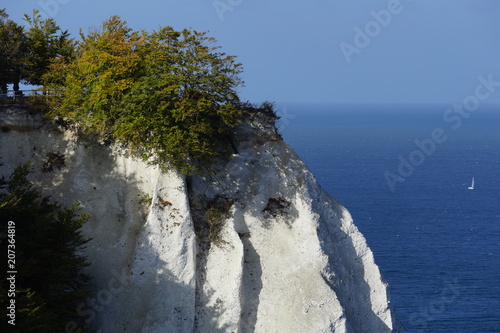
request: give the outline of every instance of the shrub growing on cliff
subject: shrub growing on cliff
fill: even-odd
[[[9,296],[10,282],[4,278],[0,283],[0,303],[5,311],[11,299],[15,299],[16,310],[15,327],[7,323],[8,317],[4,316],[2,322],[3,332],[61,332],[65,330],[66,323],[72,321],[77,323],[82,321],[77,312],[78,304],[84,300],[88,293],[84,288],[90,278],[81,271],[87,264],[85,258],[75,252],[87,242],[78,230],[88,218],[85,214],[78,214],[78,205],[67,208],[42,197],[27,179],[28,164],[15,169],[9,179],[0,178],[0,197],[1,235],[0,242],[3,253],[7,254],[7,246],[12,245],[8,248],[15,253],[15,262],[8,262],[16,266],[6,269],[7,259],[2,261],[3,273],[16,269],[15,284],[15,298]],[[8,221],[13,221],[15,233],[13,237],[7,237]]]
[[[100,29],[81,35],[81,41],[77,44],[76,57],[73,61],[62,60],[53,64],[51,73],[45,77],[45,83],[58,93],[60,97],[54,104],[54,110],[49,114],[55,117],[63,117],[83,133],[97,134],[103,138],[117,140],[143,159],[162,166],[176,168],[183,172],[188,173],[212,162],[229,144],[227,136],[230,129],[240,121],[241,109],[237,107],[239,102],[236,89],[242,82],[238,76],[241,72],[241,65],[235,61],[235,57],[217,51],[219,47],[213,46],[215,40],[198,31],[188,30],[177,31],[170,27],[164,27],[151,33],[134,31],[116,15],[103,23]]]
[[[221,246],[226,243],[223,239],[222,231],[224,227],[225,220],[229,217],[230,210],[233,204],[233,202],[223,198],[217,198],[210,203],[204,215],[205,221],[208,228],[208,234],[207,238],[210,243],[217,246]]]

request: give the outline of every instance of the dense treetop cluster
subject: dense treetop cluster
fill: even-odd
[[[230,148],[230,130],[240,123],[244,114],[256,108],[247,108],[248,104],[240,103],[237,90],[243,83],[239,76],[243,69],[234,57],[219,51],[216,41],[205,33],[187,29],[177,31],[167,25],[152,32],[132,30],[119,16],[112,16],[99,27],[86,33],[80,31],[79,39],[73,39],[55,23],[53,19],[43,20],[36,10],[32,16],[25,15],[26,28],[10,20],[3,9],[0,13],[0,39],[2,47],[0,51],[0,85],[5,88],[6,84],[13,83],[15,89],[19,82],[43,86],[44,91],[51,94],[49,116],[61,120],[78,133],[92,135],[121,144],[134,154],[151,163],[157,164],[165,168],[174,168],[187,174],[207,167],[219,156]]]

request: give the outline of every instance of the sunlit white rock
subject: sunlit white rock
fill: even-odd
[[[159,169],[127,156],[116,147],[79,142],[70,132],[60,132],[50,125],[25,127],[20,132],[10,113],[8,127],[1,135],[0,150],[4,165],[1,169],[3,175],[19,163],[35,161],[33,179],[52,197],[65,203],[80,201],[84,210],[93,216],[84,227],[84,235],[93,238],[84,251],[90,262],[89,272],[93,277],[93,297],[78,308],[90,326],[102,332],[209,332],[389,332],[398,330],[395,317],[389,305],[388,287],[383,280],[370,250],[346,209],[322,190],[311,173],[290,147],[277,136],[274,128],[262,120],[242,125],[235,134],[238,152],[218,165],[210,176],[186,177],[174,172],[162,173]],[[202,243],[195,233],[192,203],[200,196],[209,201],[221,196],[231,201],[232,205],[222,231],[223,244],[219,247]],[[51,172],[41,172],[41,166],[50,151],[64,155],[66,165]],[[21,124],[32,123],[21,118]]]

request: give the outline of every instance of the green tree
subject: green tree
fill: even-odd
[[[26,37],[26,53],[23,62],[24,66],[22,76],[22,80],[31,85],[42,85],[42,76],[48,71],[50,64],[58,58],[69,59],[73,57],[74,53],[74,41],[69,36],[68,31],[62,31],[53,19],[47,19],[43,20],[38,10],[33,10],[32,16],[25,14],[23,19],[29,25],[25,33]]]
[[[4,9],[0,9],[0,93],[6,94],[7,90],[7,84],[14,84],[14,89],[18,91],[26,53],[27,41],[26,37],[24,33],[24,28],[13,21],[8,19],[8,15]]]
[[[120,109],[120,113],[114,127],[117,138],[130,143],[131,148],[145,158],[161,165],[171,165],[186,173],[196,168],[206,166],[228,147],[227,136],[231,128],[241,120],[241,111],[237,106],[239,102],[235,89],[242,83],[238,77],[241,65],[235,62],[235,58],[216,51],[217,47],[210,46],[216,41],[202,33],[190,30],[176,31],[168,26],[148,35],[142,51],[141,75],[124,98]]]
[[[79,130],[86,132],[94,132],[108,139],[112,134],[112,126],[118,116],[121,101],[134,82],[140,61],[137,51],[141,42],[140,33],[134,32],[115,16],[103,23],[102,31],[91,32],[87,35],[81,33],[81,40],[78,45],[75,60],[71,62],[60,60],[53,65],[49,74],[45,76],[45,83],[59,95],[64,96],[61,101],[61,105],[54,111],[53,115],[61,115],[78,124]]]
[[[56,82],[52,77],[46,79],[46,84],[52,87],[62,97],[56,101],[51,116],[63,117],[84,133],[96,133],[105,138],[117,140],[145,160],[166,167],[174,167],[187,174],[208,165],[218,156],[229,148],[228,135],[232,127],[239,123],[242,115],[236,90],[242,83],[240,78],[241,66],[234,57],[218,51],[215,40],[202,33],[188,29],[177,31],[170,27],[164,27],[151,33],[134,31],[116,15],[104,22],[101,28],[86,35],[81,34],[81,41],[78,45],[75,60],[69,63],[62,62],[52,65],[52,73],[58,73],[57,77],[64,77],[64,81]]]
[[[0,178],[0,202],[1,230],[7,234],[8,221],[15,222],[15,237],[1,237],[2,252],[7,253],[7,245],[13,244],[15,253],[15,267],[17,271],[15,282],[16,290],[16,317],[15,326],[8,325],[6,315],[2,321],[2,325],[9,326],[9,330],[3,329],[2,332],[64,332],[66,323],[73,321],[83,327],[81,320],[77,313],[78,304],[86,298],[89,293],[84,289],[90,277],[82,273],[82,269],[87,266],[86,259],[76,252],[87,242],[80,233],[80,228],[88,218],[85,214],[78,214],[78,204],[66,208],[42,196],[27,179],[29,164],[15,169],[8,179]],[[4,310],[12,297],[8,297],[9,283],[4,277],[0,283],[0,303]],[[1,271],[12,270],[5,267]],[[7,264],[6,259],[2,266]]]
[[[0,9],[0,88],[1,92],[5,93],[7,89],[7,84],[13,84],[13,90],[18,91],[21,82],[33,85],[38,85],[42,84],[41,78],[48,70],[51,63],[56,61],[69,60],[74,55],[74,42],[69,36],[68,31],[62,31],[53,19],[42,20],[38,10],[34,10],[32,16],[24,15],[24,21],[29,25],[26,29],[22,26],[9,19],[5,9]]]

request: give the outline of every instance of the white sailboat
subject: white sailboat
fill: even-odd
[[[474,188],[474,177],[472,177],[472,182],[471,186],[468,187],[468,189],[473,190]]]

